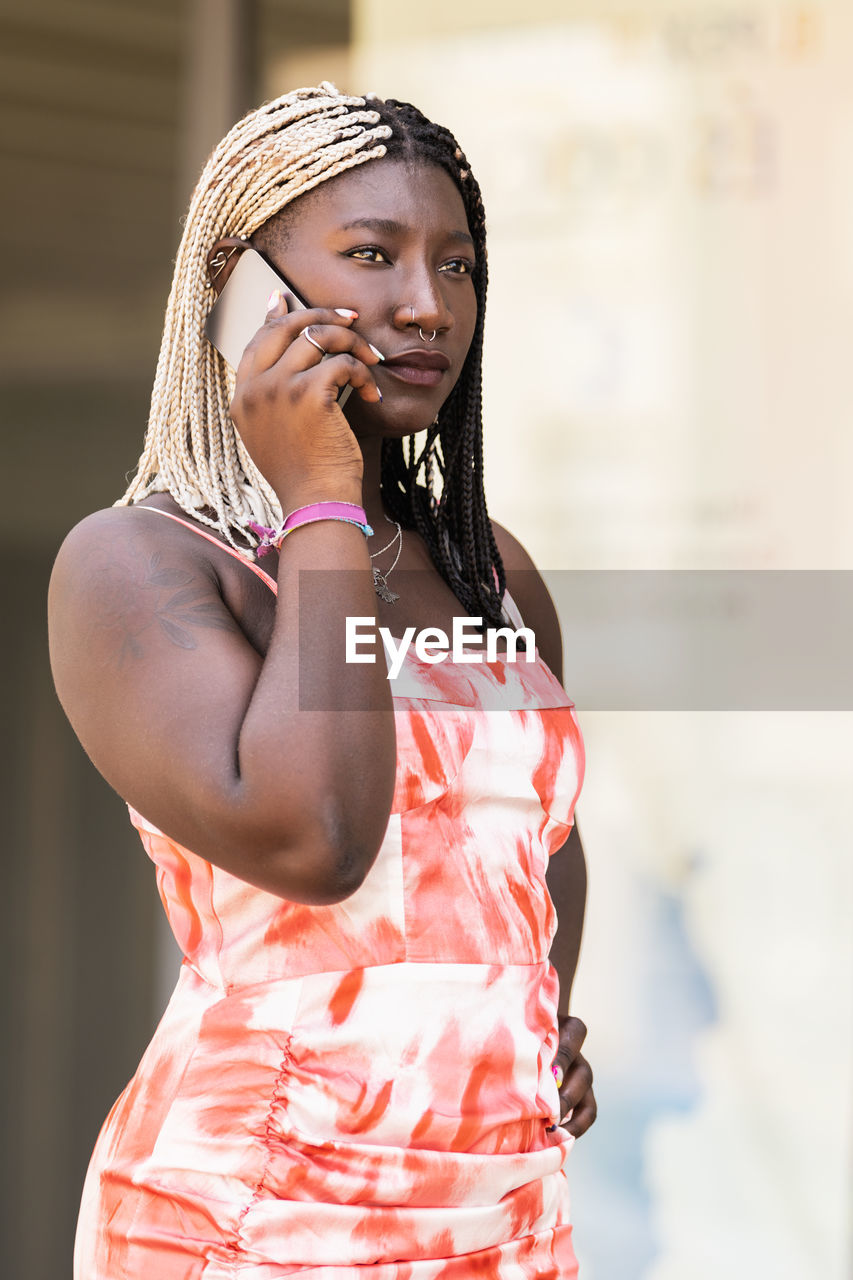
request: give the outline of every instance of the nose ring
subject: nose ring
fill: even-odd
[[[437,330],[433,329],[432,333],[428,336],[424,333],[423,329],[419,326],[418,330],[421,340],[425,342],[433,342],[437,335]],[[410,304],[411,318],[412,316],[411,323],[414,324],[416,323],[414,306]]]

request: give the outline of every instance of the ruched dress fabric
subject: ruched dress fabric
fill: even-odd
[[[184,957],[176,989],[137,1071],[105,1121],[86,1176],[75,1251],[75,1280],[272,1280],[292,1276],[330,1280],[568,1280],[577,1275],[564,1164],[574,1140],[558,1122],[559,1100],[551,1066],[557,1043],[558,978],[547,956],[557,921],[544,879],[549,856],[568,838],[585,758],[573,704],[542,660],[425,664],[410,651],[394,686],[398,765],[392,812],[378,858],[359,891],[329,907],[295,904],[259,890],[186,850],[131,810],[156,874],[163,903]]]

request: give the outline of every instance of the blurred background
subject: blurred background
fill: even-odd
[[[4,473],[0,550],[8,592],[1,627],[6,756],[0,775],[6,840],[2,910],[2,1276],[15,1280],[70,1278],[74,1225],[86,1164],[102,1119],[132,1073],[175,981],[178,958],[164,931],[153,876],[121,805],[84,758],[54,699],[46,655],[44,592],[61,537],[84,513],[115,501],[138,457],[182,212],[206,153],[244,109],[290,89],[331,78],[342,89],[411,99],[458,135],[481,181],[489,219],[491,284],[487,333],[487,485],[491,513],[516,532],[548,575],[576,569],[853,569],[852,451],[847,376],[853,327],[853,9],[848,0],[545,0],[526,8],[508,0],[437,0],[413,6],[382,0],[7,0],[0,8],[4,225],[0,311]],[[587,1022],[601,1115],[568,1164],[583,1280],[850,1280],[853,1034],[853,713],[786,710],[783,690],[775,711],[618,712],[579,707],[589,766],[578,816],[590,863],[589,915],[574,1008]]]

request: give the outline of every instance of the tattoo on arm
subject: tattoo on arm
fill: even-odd
[[[99,625],[116,633],[120,643],[117,656],[120,665],[128,658],[143,657],[143,635],[152,628],[156,628],[176,646],[188,650],[196,649],[198,641],[193,631],[199,628],[238,632],[239,628],[213,584],[188,570],[164,565],[162,552],[142,550],[131,536],[126,543],[127,556],[115,551],[108,561],[92,567],[91,589]]]

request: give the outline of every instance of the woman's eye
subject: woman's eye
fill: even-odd
[[[443,264],[439,269],[441,271],[454,274],[472,274],[474,267],[474,263],[470,260],[466,258],[458,258]]]
[[[372,261],[382,261],[389,262],[390,260],[387,254],[381,249],[375,246],[363,246],[350,251],[348,256],[357,260]]]

